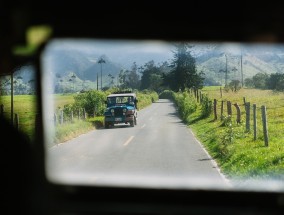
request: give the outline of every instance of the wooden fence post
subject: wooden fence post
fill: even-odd
[[[231,103],[230,101],[227,101],[227,112],[228,116],[232,116],[232,112]]]
[[[236,107],[237,113],[237,118],[236,121],[238,125],[241,121],[241,113],[239,105],[236,103],[233,105]]]
[[[263,106],[261,106],[262,114],[262,118],[263,128],[264,136],[265,146],[268,146],[269,139],[268,138],[268,128],[267,123],[266,112],[266,108],[263,104]]]
[[[257,138],[257,119],[256,108],[256,104],[253,104],[253,119],[254,133],[254,140],[258,139]]]
[[[246,131],[249,132],[250,130],[250,102],[246,102],[245,108],[246,112]]]
[[[220,96],[222,99],[222,87],[220,87]]]
[[[217,101],[218,100],[214,99],[214,120],[217,120]]]
[[[243,97],[243,104],[246,105],[246,99],[247,98]]]
[[[224,118],[224,113],[223,115],[224,111],[224,102],[222,99],[221,104],[221,122]]]
[[[14,121],[14,125],[17,130],[19,130],[19,115],[17,114],[15,114]]]
[[[86,112],[84,107],[83,112],[83,119],[86,120]]]

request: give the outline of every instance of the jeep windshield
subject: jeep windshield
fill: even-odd
[[[116,106],[127,105],[134,106],[134,97],[132,96],[120,96],[117,95],[113,96],[109,96],[107,99],[107,107]]]

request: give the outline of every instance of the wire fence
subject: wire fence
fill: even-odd
[[[245,122],[245,132],[249,132],[253,131],[254,140],[258,139],[257,138],[258,132],[257,122],[258,116],[260,111],[260,116],[262,124],[262,134],[263,132],[264,145],[267,146],[269,145],[268,129],[267,116],[267,109],[268,109],[265,105],[257,106],[256,104],[252,104],[246,100],[244,96],[241,104],[240,99],[231,101],[227,99],[217,99],[209,100],[213,105],[213,110],[214,121],[219,119],[222,121],[227,117],[231,117],[238,124]],[[200,90],[192,90],[189,92],[194,95],[197,101],[201,103],[203,101],[204,93]],[[284,108],[284,106],[270,107],[269,109],[279,109]],[[217,91],[216,89],[211,91]]]

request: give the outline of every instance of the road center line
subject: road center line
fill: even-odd
[[[144,124],[140,127],[143,128],[147,125],[145,124]]]
[[[127,146],[132,140],[134,137],[135,136],[130,136],[128,140],[123,144],[123,146]]]

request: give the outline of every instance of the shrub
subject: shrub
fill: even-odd
[[[106,94],[104,92],[95,90],[91,90],[74,96],[74,100],[75,100],[74,106],[78,108],[84,108],[88,116],[92,117],[96,115],[103,115],[105,107]]]

